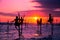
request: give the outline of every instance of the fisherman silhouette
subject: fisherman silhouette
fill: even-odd
[[[53,18],[50,13],[49,16],[48,22],[50,23],[51,27],[51,38],[53,35]]]
[[[15,27],[17,30],[19,35],[19,39],[20,39],[21,33],[20,28],[21,30],[20,25],[20,21],[19,23],[20,20],[18,16],[16,16],[16,18],[11,22],[14,22]]]
[[[39,23],[41,27],[42,23],[42,18],[40,18],[40,23]]]
[[[15,23],[14,23],[16,30],[18,26],[19,29],[20,26],[19,21],[19,17],[17,15],[15,19],[14,18]],[[17,27],[16,28],[16,26],[17,26]]]
[[[20,22],[21,27],[23,25],[23,21],[24,21],[23,17],[21,17]]]
[[[42,22],[42,18],[39,19],[41,20],[37,19],[37,25],[39,29],[38,32],[39,35],[42,34],[41,29]]]
[[[22,16],[19,20],[20,20],[20,27],[21,31],[20,32],[22,36],[22,33],[23,27],[22,27],[24,19],[23,18]]]
[[[37,19],[37,26],[39,26],[39,19]]]
[[[24,20],[21,16],[21,18],[17,16],[16,17],[14,20],[15,24],[14,22],[15,27],[18,31],[19,37],[17,40],[18,40],[22,39],[20,38],[24,36],[22,36],[22,31],[23,27],[22,29],[23,21]],[[13,21],[12,20],[12,22],[13,22]]]
[[[40,34],[42,34],[42,31],[41,33],[42,29],[41,30],[42,22],[42,18],[40,18],[40,24],[39,22],[40,26]]]
[[[49,14],[49,20],[48,21],[51,25],[53,22],[53,16],[52,18],[51,14]]]

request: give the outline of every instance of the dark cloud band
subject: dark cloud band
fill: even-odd
[[[33,6],[36,8],[46,8],[44,10],[40,10],[46,12],[46,14],[47,14],[51,13],[53,16],[60,17],[60,11],[56,12],[58,11],[54,11],[52,10],[60,8],[60,0],[35,0],[31,2],[35,2],[41,4],[42,4],[42,6],[38,5],[40,6]]]
[[[44,8],[42,7],[47,8],[60,8],[60,0],[36,0],[33,2],[37,2],[43,5],[40,7]],[[36,7],[39,8],[39,6]]]

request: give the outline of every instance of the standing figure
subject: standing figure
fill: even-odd
[[[21,27],[23,25],[23,21],[24,21],[23,17],[21,17],[20,22]]]
[[[19,17],[17,15],[15,19],[14,18],[15,23],[14,24],[16,29],[18,30],[17,27],[19,28],[20,26],[19,21]]]
[[[18,16],[16,16],[16,18],[11,22],[14,22],[15,28],[17,29],[19,36],[19,40],[20,38],[20,34],[21,36],[20,31],[20,22],[18,21],[20,21]]]
[[[40,31],[39,28],[39,19],[37,19],[37,33],[38,35]]]
[[[20,20],[20,24],[21,32],[20,32],[22,36],[23,24],[24,19],[21,17]]]
[[[40,34],[42,34],[42,18],[40,18],[40,24],[39,22],[40,26]]]
[[[53,16],[52,18],[51,14],[49,14],[49,18],[48,22],[50,23],[51,27],[51,35],[53,35]]]
[[[49,14],[49,20],[48,21],[51,25],[53,22],[53,16],[52,18],[51,14]]]
[[[42,24],[42,18],[40,18],[40,27]]]
[[[18,40],[20,40],[23,36],[22,35],[22,31],[23,27],[22,29],[23,21],[24,20],[21,16],[21,18],[17,16],[16,16],[15,20],[14,18],[15,24],[14,23],[15,27],[18,31],[19,36]]]
[[[39,19],[37,19],[37,26],[39,26]]]
[[[39,21],[37,18],[37,24],[38,28],[39,28],[37,32],[38,32],[39,35],[43,33],[40,31],[42,31],[41,27],[42,23],[42,19],[41,17]]]
[[[18,21],[20,21],[18,16],[16,16],[15,23],[15,27],[18,31],[19,37],[19,40],[21,35],[20,30],[20,22]]]

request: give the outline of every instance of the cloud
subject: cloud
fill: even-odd
[[[52,16],[56,17],[60,17],[60,11],[50,11],[45,14],[50,14],[48,13],[52,14]]]
[[[52,13],[50,14],[52,14],[56,17],[60,17],[60,11],[52,11]]]
[[[50,12],[53,16],[57,17],[60,17],[60,0],[35,0],[31,2],[35,3],[33,2],[40,3],[38,4],[40,6],[35,5],[34,7],[37,8],[43,8],[45,9],[39,11],[46,12],[45,14],[49,14]],[[41,7],[39,4],[43,5]]]
[[[49,14],[49,13],[53,15],[55,17],[60,17],[60,11],[57,11],[53,10],[55,11],[47,10],[31,10],[27,11],[24,11],[20,12],[20,16],[22,16],[22,18],[25,14],[25,17],[30,17],[34,15],[34,14],[39,16],[43,17],[47,17]],[[17,12],[11,13],[6,13],[0,12],[0,15],[6,16],[10,16],[14,17],[18,15]],[[37,13],[38,14],[36,14],[36,13]]]
[[[60,8],[56,8],[58,9],[54,9],[53,11],[60,11]]]
[[[41,8],[52,8],[50,9],[55,8],[60,8],[60,0],[36,0],[33,2],[38,2],[38,3],[43,5],[41,6],[36,6],[34,7]]]
[[[16,14],[6,13],[0,12],[0,15],[7,16],[16,16]]]

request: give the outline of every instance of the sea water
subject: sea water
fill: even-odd
[[[51,25],[47,25],[47,27],[45,24],[41,26],[42,28],[41,27],[42,31],[42,35],[39,36],[38,34],[37,36],[37,30],[38,32],[39,28],[36,24],[29,24],[21,26],[23,27],[23,32],[22,30],[23,33],[22,34],[26,40],[26,38],[32,38],[37,37],[38,39],[38,35],[40,38],[44,37],[48,37],[48,35],[51,35]],[[20,37],[18,37],[18,32],[15,27],[14,25],[0,25],[0,40],[13,40]],[[53,28],[53,40],[60,40],[60,26],[58,26],[54,25]]]

